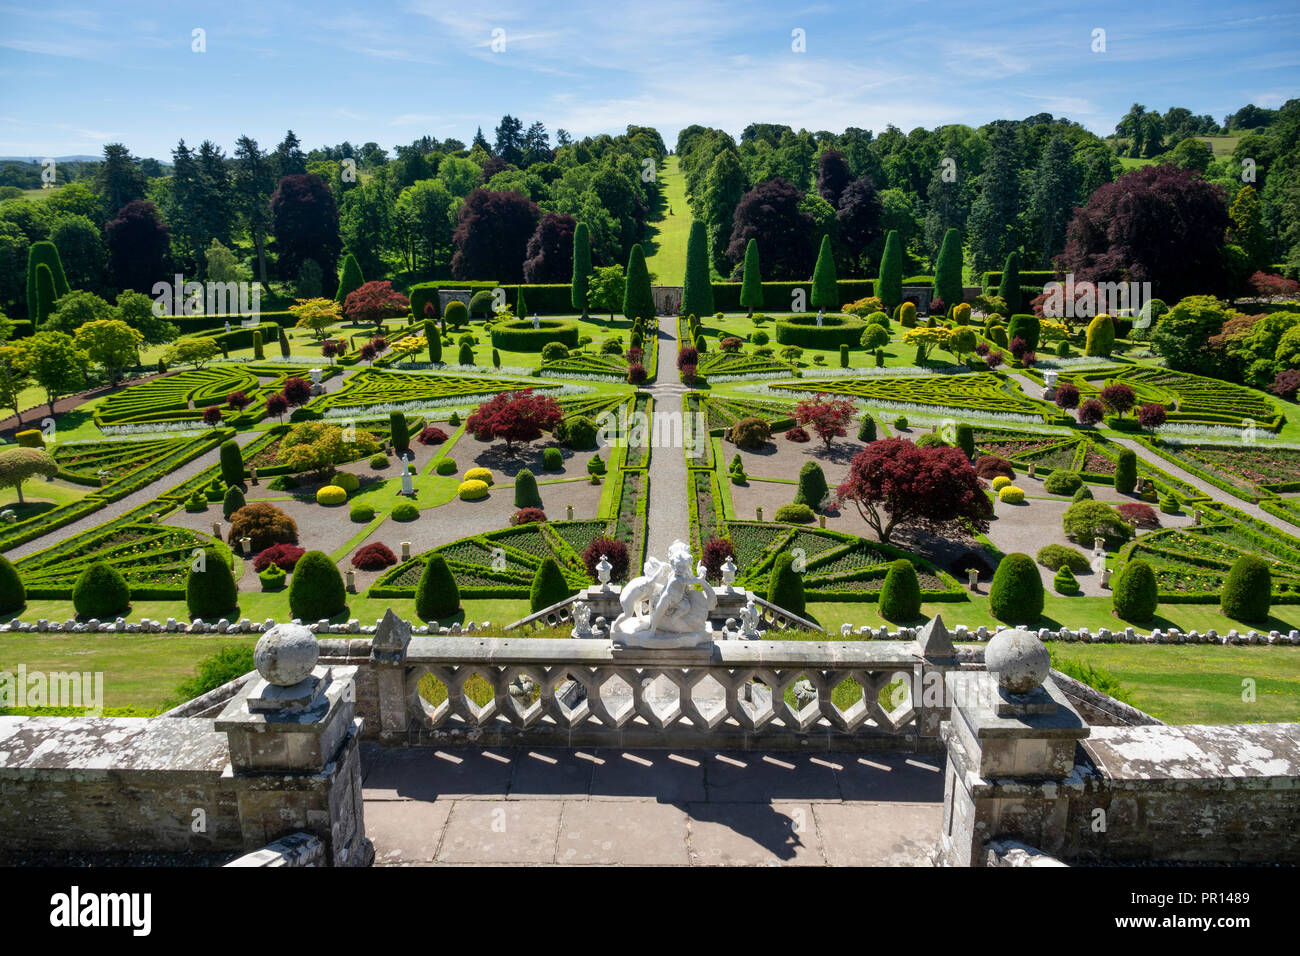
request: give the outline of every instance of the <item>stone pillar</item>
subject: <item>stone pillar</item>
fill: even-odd
[[[763,509],[760,507],[756,507],[756,520],[761,522],[763,519]]]
[[[998,839],[1016,840],[1047,853],[1055,853],[1065,843],[1069,800],[1064,792],[1074,771],[1076,743],[1090,735],[1089,727],[1051,680],[1049,652],[1033,633],[1015,627],[998,632],[985,648],[986,671],[948,671],[944,682],[952,703],[951,718],[940,731],[947,748],[943,828],[935,854],[936,864],[954,866],[986,866],[986,843]]]
[[[228,735],[231,775],[234,779],[244,846],[251,852],[287,835],[305,831],[317,835],[326,845],[326,859],[334,866],[369,866],[373,861],[373,847],[365,835],[359,749],[362,721],[355,717],[355,667],[318,666],[319,645],[308,627],[283,623],[266,632],[256,644],[254,659],[260,677],[245,684],[214,721],[213,729]]]
[[[916,714],[919,737],[938,737],[943,722],[949,715],[949,707],[946,700],[945,672],[958,667],[955,647],[941,617],[937,615],[921,628],[914,641],[916,654],[922,662],[915,666],[911,703]]]
[[[371,647],[371,659],[376,676],[380,721],[380,738],[405,736],[409,725],[409,715],[406,682],[406,656],[411,637],[411,625],[400,618],[389,608],[377,626]]]

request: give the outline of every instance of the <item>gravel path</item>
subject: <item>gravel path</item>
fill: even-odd
[[[1221,501],[1270,525],[1280,522],[1291,525],[1290,531],[1300,530],[1300,526],[1265,511],[1256,505],[1236,497],[1187,471],[1170,461],[1152,452],[1139,443],[1131,439],[1113,436],[1112,440],[1121,445],[1134,451],[1138,458],[1157,468],[1162,470],[1205,493],[1214,500]]]
[[[659,447],[653,449],[648,470],[649,492],[646,555],[666,559],[670,544],[676,539],[690,543],[688,474],[684,449],[680,447]],[[677,317],[665,316],[660,318],[657,341],[659,352],[657,383],[647,388],[654,398],[654,415],[681,414],[682,396],[689,390],[674,377],[678,348]]]
[[[56,529],[47,534],[18,546],[6,552],[5,556],[13,561],[45,549],[59,542],[90,530],[154,499],[167,490],[181,484],[217,464],[219,460],[219,445],[163,477],[124,497],[108,504],[84,518]],[[234,439],[243,447],[263,433],[255,431],[238,433]]]

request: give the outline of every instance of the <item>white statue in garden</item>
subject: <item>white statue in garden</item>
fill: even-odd
[[[714,640],[707,624],[709,612],[718,604],[716,594],[705,578],[692,571],[690,549],[679,539],[670,546],[667,563],[650,556],[644,564],[644,574],[628,583],[620,594],[622,612],[611,627],[611,639],[617,646],[672,648],[706,646]]]

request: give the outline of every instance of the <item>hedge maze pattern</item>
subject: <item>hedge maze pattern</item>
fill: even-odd
[[[339,391],[330,393],[312,403],[312,407],[321,411],[336,408],[349,408],[446,400],[483,398],[497,393],[531,388],[538,389],[554,387],[546,383],[480,376],[457,376],[446,374],[421,374],[369,368],[357,372]]]
[[[204,410],[211,406],[222,406],[228,423],[242,420],[252,424],[264,414],[266,397],[282,389],[287,378],[303,375],[305,369],[285,366],[224,364],[216,367],[184,371],[133,386],[105,398],[95,411],[95,420],[100,426],[175,422],[180,423],[201,421]],[[242,414],[224,407],[230,394],[243,391],[254,401]]]
[[[196,549],[212,546],[224,547],[208,536],[186,529],[140,522],[120,524],[110,529],[82,535],[56,547],[25,558],[16,564],[30,597],[70,599],[76,579],[91,562],[101,560],[108,562],[124,576],[131,588],[133,598],[183,599],[186,579]]]
[[[1168,423],[1218,427],[1242,427],[1247,420],[1263,429],[1275,431],[1281,427],[1284,417],[1279,407],[1265,395],[1251,388],[1177,371],[1135,366],[1101,377],[1095,372],[1063,372],[1057,381],[1074,383],[1079,389],[1081,400],[1097,396],[1102,388],[1111,384],[1125,384],[1134,390],[1137,405],[1156,403],[1166,406]]]
[[[1015,384],[993,372],[967,374],[896,377],[870,377],[834,379],[804,379],[773,384],[770,388],[800,392],[822,392],[845,395],[863,400],[870,404],[931,407],[937,412],[944,410],[1031,415],[1051,421],[1059,416],[1054,408],[1024,395]]]

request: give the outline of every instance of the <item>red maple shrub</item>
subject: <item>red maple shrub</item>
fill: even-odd
[[[1300,293],[1300,282],[1286,278],[1280,275],[1263,273],[1263,271],[1256,271],[1250,278],[1250,286],[1262,297],[1268,298],[1287,297],[1293,297]]]
[[[644,359],[644,349],[638,346],[631,346],[625,353],[625,358],[629,365],[642,364]]]
[[[347,295],[343,307],[343,315],[355,324],[376,324],[384,319],[398,317],[406,314],[410,307],[409,299],[401,293],[393,289],[390,280],[376,280],[364,284]]]
[[[1118,505],[1117,509],[1121,516],[1127,521],[1143,528],[1159,527],[1159,520],[1157,514],[1149,505],[1131,502]]]
[[[728,539],[714,537],[704,544],[702,561],[706,570],[706,579],[713,583],[721,580],[721,569],[727,558],[731,557],[734,565],[736,560],[732,542]]]
[[[428,426],[421,430],[416,440],[423,445],[439,445],[447,441],[449,436],[440,428],[435,426]]]
[[[1106,411],[1118,414],[1121,417],[1135,405],[1136,397],[1131,387],[1121,384],[1115,384],[1103,388],[1099,396],[1102,404]]]
[[[834,438],[847,436],[847,427],[856,417],[856,408],[852,400],[845,398],[837,398],[827,394],[819,393],[812,398],[801,401],[796,405],[793,418],[801,425],[810,426],[828,449]]]
[[[719,345],[719,349],[724,352],[731,353],[736,353],[740,351],[743,345],[743,340],[735,336],[728,336],[721,339]]]
[[[899,526],[937,535],[961,531],[986,531],[992,514],[992,506],[971,463],[960,449],[939,445],[923,447],[899,437],[875,441],[853,457],[846,481],[836,489],[839,502],[851,501],[882,543],[887,542]]]
[[[351,565],[358,570],[369,571],[379,571],[396,564],[398,559],[392,551],[387,546],[380,542],[373,542],[363,546],[351,557]]]
[[[976,460],[974,465],[977,476],[982,479],[990,481],[995,477],[1004,476],[1010,479],[1015,479],[1015,471],[1010,462],[1000,457],[992,455],[980,455]]]
[[[552,430],[563,418],[562,410],[556,400],[548,395],[536,393],[531,389],[499,393],[470,415],[466,424],[467,430],[480,441],[505,440],[507,451],[512,451],[516,442],[527,443],[540,438],[543,432]]]
[[[220,425],[223,419],[220,406],[209,406],[204,411],[202,417],[202,421],[209,426],[215,426]]]
[[[1167,412],[1164,404],[1154,403],[1149,403],[1141,406],[1138,412],[1138,420],[1141,427],[1151,432],[1167,422]]]
[[[615,582],[626,580],[630,561],[627,545],[620,539],[607,536],[600,536],[592,539],[582,554],[582,559],[592,581],[599,581],[597,566],[602,555],[606,556],[611,566],[610,581]]]
[[[287,573],[292,571],[306,550],[292,543],[277,543],[267,547],[260,552],[254,560],[254,567],[259,573],[274,564]]]
[[[697,378],[697,366],[693,364],[689,364],[680,367],[680,377],[682,382],[689,386],[693,386]]]
[[[1062,383],[1056,387],[1055,404],[1059,407],[1066,410],[1071,410],[1078,407],[1080,399],[1080,393],[1078,387],[1071,383]]]
[[[627,383],[638,386],[644,384],[648,378],[648,374],[644,366],[639,363],[630,363],[627,374]]]
[[[1300,385],[1300,370],[1287,368],[1278,372],[1273,382],[1268,388],[1271,393],[1288,400],[1295,401]]]
[[[1105,409],[1100,400],[1096,398],[1089,398],[1079,406],[1078,415],[1078,422],[1087,425],[1095,425],[1105,417]]]
[[[291,377],[285,381],[282,393],[289,406],[298,407],[306,404],[311,399],[311,383],[300,377]]]
[[[807,431],[801,426],[795,426],[785,432],[785,439],[798,443],[806,443],[810,441],[810,437]]]
[[[698,365],[698,352],[695,347],[687,345],[680,348],[677,359],[677,368],[681,370],[688,365],[693,367]]]
[[[322,356],[330,360],[332,366],[336,357],[346,354],[346,348],[341,340],[331,339],[326,339],[321,344],[321,352]]]
[[[230,394],[227,399],[227,406],[235,409],[241,411],[252,403],[252,399],[243,391],[237,391]]]
[[[509,522],[511,526],[537,522],[546,522],[548,519],[543,509],[536,507],[525,507],[514,512],[510,517]]]
[[[998,350],[991,350],[986,357],[986,364],[991,369],[999,367],[1005,360],[1005,354]]]
[[[283,414],[288,408],[288,402],[284,395],[279,393],[275,393],[267,397],[266,404],[268,414],[275,415],[282,420]]]

